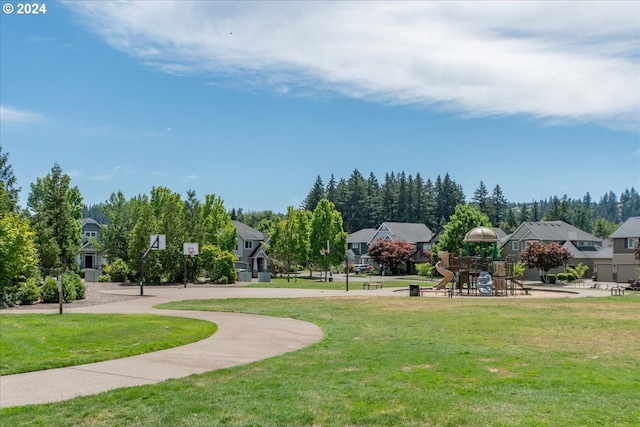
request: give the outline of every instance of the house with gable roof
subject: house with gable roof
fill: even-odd
[[[404,241],[415,245],[415,251],[412,256],[414,263],[430,261],[426,252],[431,249],[431,240],[433,236],[432,231],[424,224],[418,223],[383,222],[377,229],[364,229],[348,235],[347,239],[348,249],[354,253],[356,263],[371,263],[371,258],[368,254],[368,246],[380,239],[391,241]]]
[[[609,259],[604,258],[596,263],[596,279],[599,281],[610,281],[614,282],[625,283],[630,279],[637,279],[640,275],[640,261],[636,260],[634,254],[634,250],[640,239],[640,217],[630,217],[609,237],[613,240]]]
[[[558,244],[569,251],[571,255],[569,265],[574,266],[581,262],[589,267],[587,275],[593,274],[594,268],[594,260],[600,257],[599,253],[603,248],[603,240],[592,235],[563,221],[541,221],[537,222],[524,222],[509,236],[501,241],[501,253],[503,257],[520,260],[520,253],[525,250],[531,242],[536,242],[547,244],[554,242]],[[539,271],[535,269],[527,269],[524,276],[524,280],[539,280]],[[563,267],[549,272],[556,274],[564,271]]]
[[[106,263],[106,259],[100,251],[92,243],[93,239],[100,242],[100,234],[105,226],[92,218],[81,218],[82,241],[80,250],[76,258],[76,260],[81,270],[86,269],[90,269],[101,270],[103,265]],[[86,277],[88,281],[93,281],[93,274]]]
[[[253,278],[258,277],[258,272],[268,272],[271,266],[271,260],[265,249],[265,242],[267,238],[266,234],[259,231],[237,220],[232,220],[233,226],[237,229],[238,235],[237,243],[234,252],[238,258],[235,264],[236,269],[250,271]]]

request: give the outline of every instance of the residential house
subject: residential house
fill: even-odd
[[[258,277],[258,272],[268,272],[271,265],[270,257],[265,250],[265,243],[267,236],[263,233],[243,223],[236,220],[232,220],[232,224],[236,227],[238,234],[238,239],[235,250],[238,259],[235,264],[236,269],[245,270],[251,272],[251,276],[254,278]]]
[[[96,269],[100,270],[106,262],[106,260],[96,247],[94,247],[91,239],[100,240],[100,233],[105,226],[92,218],[81,218],[82,239],[82,243],[79,254],[77,255],[76,259],[81,269]]]
[[[413,273],[415,263],[426,262],[430,260],[429,256],[431,248],[431,242],[433,237],[433,233],[425,224],[417,223],[383,222],[367,243],[367,247],[371,244],[381,239],[391,241],[404,241],[415,245],[415,251],[412,255],[413,263],[407,266],[407,273]]]
[[[546,244],[556,242],[571,253],[569,264],[574,266],[581,262],[589,267],[587,274],[592,274],[594,270],[594,262],[603,246],[603,240],[562,221],[542,221],[538,222],[524,222],[507,238],[501,242],[501,257],[520,260],[520,253],[525,250],[531,242],[538,242]],[[535,269],[527,269],[524,276],[524,280],[539,280],[539,271]],[[564,272],[564,267],[550,271],[550,273]]]
[[[636,279],[640,277],[640,261],[636,260],[634,256],[634,250],[640,239],[640,217],[630,217],[611,235],[612,243],[611,258],[608,260],[604,259],[597,263],[596,277],[598,281],[609,281],[625,283],[630,279]]]
[[[371,258],[368,254],[368,245],[377,230],[372,228],[366,228],[347,235],[347,257],[350,264],[371,264]]]

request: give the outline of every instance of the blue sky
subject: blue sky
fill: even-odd
[[[105,201],[112,192],[122,190],[128,197],[148,192],[158,184],[183,194],[193,188],[201,199],[211,192],[225,199],[225,207],[286,212],[287,205],[299,206],[319,174],[326,185],[331,175],[347,178],[356,168],[366,177],[371,171],[383,182],[385,172],[419,173],[426,179],[449,173],[469,198],[482,180],[490,190],[498,183],[509,201],[522,202],[556,195],[577,198],[589,191],[596,201],[606,192],[640,187],[640,2],[242,2],[232,3],[207,1],[46,2],[46,15],[1,14],[0,65],[1,142],[17,177],[24,206],[32,182],[48,173],[57,161],[89,204]]]

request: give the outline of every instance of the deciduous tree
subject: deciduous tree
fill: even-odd
[[[344,261],[346,252],[346,247],[347,233],[343,230],[342,217],[340,213],[335,209],[335,205],[327,199],[321,199],[313,213],[310,226],[310,259],[316,265],[326,270],[329,266],[338,265]]]
[[[571,256],[570,252],[566,249],[562,247],[556,242],[552,242],[548,244],[537,242],[530,242],[525,250],[521,252],[520,256],[522,261],[526,263],[528,268],[536,268],[540,270],[544,282],[546,279],[549,269],[557,268],[567,264]]]
[[[415,245],[404,241],[392,241],[380,239],[370,245],[368,251],[370,256],[378,263],[389,267],[391,271],[395,274],[404,272],[407,262],[411,261],[411,257],[416,250]]]

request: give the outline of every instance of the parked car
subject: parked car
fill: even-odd
[[[355,266],[354,264],[353,270],[355,274],[363,273],[367,273],[370,271],[369,264],[356,264]]]

